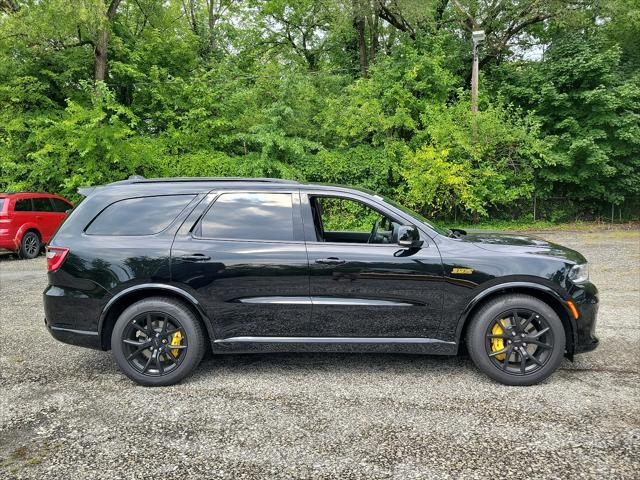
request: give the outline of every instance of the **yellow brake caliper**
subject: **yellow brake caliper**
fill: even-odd
[[[491,338],[491,348],[493,352],[499,351],[504,349],[504,339],[500,338]],[[502,335],[504,332],[500,325],[504,325],[504,320],[502,319],[492,327],[492,335]],[[506,354],[502,353],[495,356],[496,359],[500,361],[504,360]]]
[[[180,345],[182,340],[182,336],[180,331],[179,331],[174,334],[174,335],[171,341],[171,345]],[[178,349],[172,349],[171,352],[173,356],[177,358],[179,354],[180,350]]]

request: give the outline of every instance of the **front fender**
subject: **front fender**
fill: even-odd
[[[459,317],[456,332],[456,338],[458,342],[462,342],[462,331],[475,307],[488,298],[501,293],[517,292],[521,293],[534,292],[540,292],[549,297],[565,312],[567,320],[569,319],[568,326],[572,340],[571,345],[575,345],[577,340],[577,332],[571,311],[566,302],[570,297],[567,292],[559,291],[559,287],[554,288],[543,284],[532,281],[509,281],[503,283],[492,285],[479,292],[470,300],[462,311]],[[574,352],[569,351],[569,356]]]

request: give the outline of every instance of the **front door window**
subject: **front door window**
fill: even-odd
[[[346,197],[337,197],[317,196],[310,199],[312,209],[314,213],[314,220],[317,239],[324,242],[353,243],[384,244],[394,243],[394,232],[400,224],[366,204]]]

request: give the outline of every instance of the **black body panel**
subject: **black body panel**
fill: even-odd
[[[69,254],[60,268],[48,274],[50,284],[44,292],[46,323],[53,337],[71,344],[108,349],[107,337],[116,311],[145,293],[180,297],[204,319],[214,352],[293,351],[384,351],[415,353],[456,354],[468,319],[484,300],[506,292],[527,292],[549,301],[562,317],[568,334],[567,355],[597,347],[595,331],[598,297],[596,288],[588,282],[573,284],[569,279],[570,268],[586,261],[578,252],[534,238],[491,234],[450,237],[369,192],[339,187],[268,181],[182,180],[170,181],[129,181],[97,188],[71,213],[51,242],[51,246],[69,248]],[[232,192],[290,194],[292,198],[293,232],[290,241],[202,238],[197,227],[220,194]],[[365,235],[330,231],[319,241],[307,195],[355,197],[401,224],[418,227],[420,242],[414,245],[352,243],[364,240]],[[160,203],[163,195],[192,195],[192,199],[167,227],[152,235],[126,236],[86,234],[85,229],[107,206],[124,199],[153,196]],[[574,318],[566,301],[572,300],[580,315]]]

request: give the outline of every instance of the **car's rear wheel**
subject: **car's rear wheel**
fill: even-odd
[[[200,321],[188,307],[179,301],[163,297],[154,297],[139,301],[124,310],[116,322],[111,337],[112,352],[119,367],[127,376],[141,385],[152,386],[161,386],[175,384],[187,376],[200,362],[206,350],[206,336]]]
[[[39,255],[42,248],[42,244],[39,236],[36,232],[32,231],[27,231],[23,236],[20,243],[20,247],[18,253],[20,258],[25,259],[31,259],[35,258]]]
[[[565,333],[561,320],[550,306],[537,298],[523,294],[510,294],[499,297],[488,302],[475,314],[468,329],[466,341],[469,353],[476,366],[490,377],[504,384],[511,385],[531,385],[543,381],[558,368],[564,355],[565,345]]]

